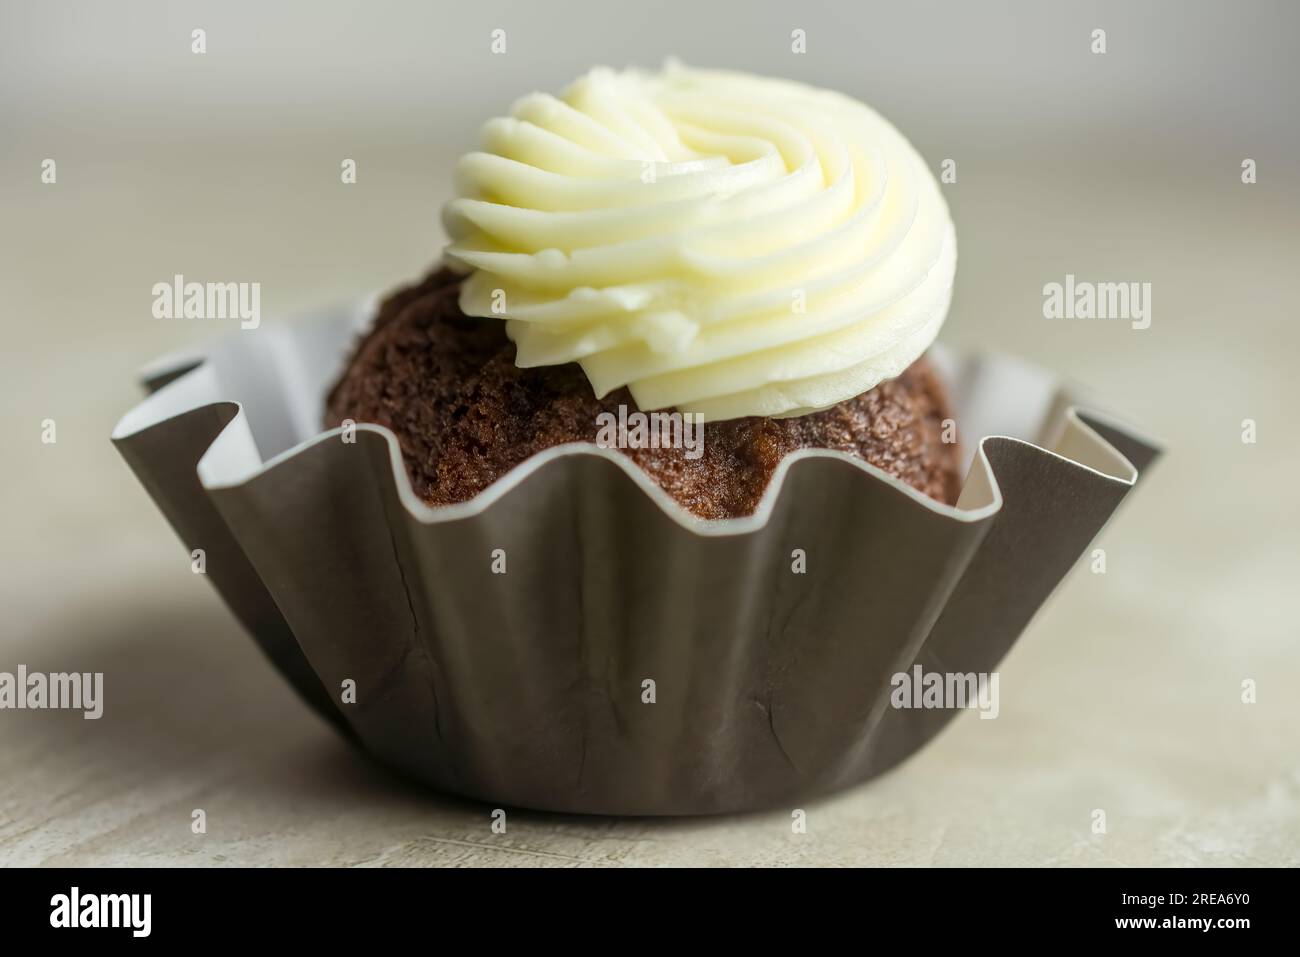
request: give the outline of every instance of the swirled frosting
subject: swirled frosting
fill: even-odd
[[[949,307],[956,260],[955,234],[945,201],[921,157],[894,127],[861,102],[829,90],[737,73],[691,69],[670,63],[660,74],[595,68],[559,96],[531,93],[482,129],[481,148],[460,158],[456,197],[443,209],[448,261],[469,271],[459,302],[466,315],[504,318],[521,367],[579,362],[599,396],[626,384],[641,409],[676,408],[714,418],[799,415],[834,405],[901,373],[932,343]]]

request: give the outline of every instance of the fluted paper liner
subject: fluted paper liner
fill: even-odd
[[[205,549],[207,575],[268,656],[313,707],[382,761],[444,790],[501,804],[570,812],[691,815],[787,804],[875,776],[919,749],[955,715],[953,710],[900,710],[889,706],[890,677],[919,663],[927,671],[990,673],[1157,453],[1155,445],[1101,415],[1079,411],[1051,376],[1008,359],[935,356],[948,381],[970,470],[957,508],[940,505],[871,466],[832,451],[801,451],[784,460],[754,516],[709,523],[690,516],[618,451],[568,444],[535,456],[468,503],[431,509],[415,498],[390,431],[362,424],[349,444],[337,430],[319,432],[324,396],[373,303],[322,311],[304,321],[233,333],[206,352],[157,363],[145,376],[152,395],[121,419],[112,439],[188,547]],[[355,681],[355,704],[341,700],[346,680]],[[802,549],[807,571],[794,572],[794,549]],[[493,555],[504,555],[505,574],[494,573]]]

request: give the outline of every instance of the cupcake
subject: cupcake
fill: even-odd
[[[462,157],[457,169],[457,197],[445,207],[446,266],[388,297],[327,399],[327,423],[369,422],[395,433],[414,489],[431,506],[469,500],[533,455],[557,444],[599,441],[605,422],[621,424],[613,442],[684,508],[704,519],[732,518],[753,513],[782,458],[798,449],[832,449],[869,463],[946,505],[957,501],[960,462],[946,390],[925,356],[949,309],[956,259],[954,229],[938,185],[923,161],[897,130],[863,104],[839,94],[784,81],[670,65],[661,74],[594,69],[557,97],[535,92],[483,127],[480,150]],[[698,447],[638,441],[625,424],[663,411],[703,425]]]
[[[303,699],[370,755],[427,785],[497,805],[604,814],[703,814],[786,806],[872,778],[917,752],[961,710],[893,696],[899,681],[989,676],[1157,453],[1153,444],[1106,416],[1080,408],[1052,374],[1002,357],[949,355],[934,339],[948,309],[955,267],[955,233],[936,182],[919,156],[887,122],[848,96],[776,80],[670,66],[661,73],[593,71],[557,98],[535,93],[483,129],[482,149],[464,156],[444,219],[451,242],[425,279],[384,297],[234,334],[193,357],[156,364],[146,378],[152,394],[119,422],[112,439],[229,606]]]

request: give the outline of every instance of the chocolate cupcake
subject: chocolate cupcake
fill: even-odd
[[[753,513],[783,456],[801,448],[831,449],[861,459],[945,504],[955,503],[961,477],[947,396],[924,353],[946,314],[955,264],[955,235],[935,179],[897,131],[865,106],[840,95],[785,82],[671,66],[660,75],[594,70],[557,98],[535,93],[483,128],[482,149],[460,160],[457,198],[445,208],[448,266],[389,296],[327,399],[327,425],[353,421],[384,425],[396,434],[414,490],[430,506],[466,501],[539,451],[569,442],[609,444],[623,451],[678,503],[702,519],[735,518]],[[677,430],[639,435],[627,423],[670,423]],[[690,426],[705,423],[694,444]]]
[[[863,105],[840,95],[760,78],[671,67],[659,74],[592,72],[558,98],[533,94],[484,129],[483,148],[461,160],[442,262],[427,278],[374,305],[323,308],[302,323],[271,323],[152,370],[151,396],[121,419],[113,439],[192,553],[201,548],[209,580],[304,699],[378,760],[432,786],[493,804],[586,813],[691,815],[786,805],[878,776],[924,746],[960,709],[900,708],[891,692],[900,674],[991,672],[1156,454],[1153,445],[1102,416],[1084,416],[1051,375],[1009,360],[945,355],[933,341],[948,309],[955,266],[953,227],[933,176],[900,134]]]
[[[952,421],[946,392],[927,359],[918,359],[901,376],[827,410],[789,418],[748,417],[704,424],[695,444],[626,442],[628,414],[640,412],[626,387],[597,399],[577,364],[521,369],[502,323],[467,318],[458,308],[459,276],[444,270],[388,297],[327,400],[327,424],[333,428],[348,420],[384,425],[397,436],[414,490],[430,506],[469,500],[536,452],[570,442],[588,442],[620,448],[681,505],[701,518],[728,518],[752,514],[782,457],[800,448],[833,449],[864,460],[947,505],[956,502],[960,479],[956,444],[943,441],[944,423]],[[621,423],[624,442],[607,443],[600,434],[606,423]]]

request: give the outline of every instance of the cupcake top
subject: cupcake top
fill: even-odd
[[[955,231],[934,175],[898,131],[866,105],[836,92],[739,73],[692,69],[671,63],[660,73],[593,69],[558,97],[532,93],[483,127],[480,149],[460,158],[455,198],[443,209],[448,262],[467,271],[459,303],[466,315],[504,318],[521,367],[579,362],[598,397],[626,384],[641,409],[675,408],[714,419],[800,415],[835,405],[898,375],[932,344],[949,306],[956,261]]]

